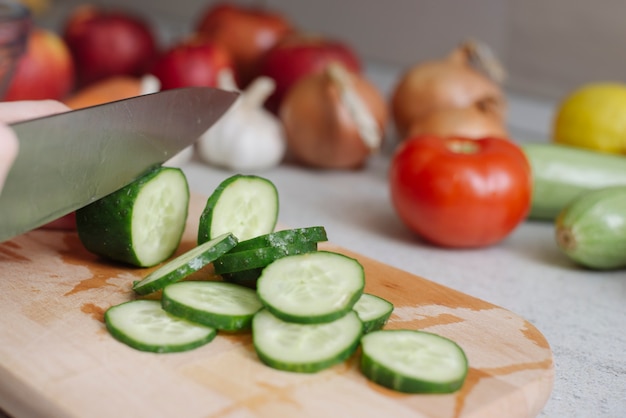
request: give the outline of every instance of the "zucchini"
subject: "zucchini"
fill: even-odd
[[[622,268],[626,267],[626,186],[614,186],[588,192],[575,199],[560,213],[556,221],[555,232],[557,244],[560,250],[573,261],[588,268],[603,270]]]
[[[76,211],[76,227],[81,242],[88,251],[111,260],[117,261],[140,267],[149,267],[157,265],[172,256],[180,244],[188,215],[189,197],[189,189],[186,177],[181,169],[170,167],[159,167],[150,171],[132,183]]]
[[[626,185],[626,160],[623,156],[593,151],[566,145],[542,143],[530,143],[521,145],[532,167],[533,181],[533,190],[531,208],[529,215],[529,219],[546,220],[555,220],[561,210],[576,197],[587,191],[615,185]]]

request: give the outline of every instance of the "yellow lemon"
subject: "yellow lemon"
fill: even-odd
[[[557,109],[553,129],[553,142],[611,153],[626,154],[626,84],[605,82],[607,83],[593,83],[585,85],[574,91],[564,99]]]

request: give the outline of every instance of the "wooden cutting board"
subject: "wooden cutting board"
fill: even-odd
[[[129,268],[107,262],[85,251],[75,233],[37,230],[0,245],[0,407],[15,417],[185,417],[266,417],[270,418],[315,417],[379,417],[384,416],[420,418],[479,417],[532,417],[537,415],[549,398],[553,381],[553,360],[549,344],[541,333],[526,320],[500,307],[329,244],[324,244],[324,248],[346,253],[359,259],[366,271],[366,291],[388,299],[396,306],[387,328],[423,329],[451,338],[460,344],[468,355],[470,371],[462,390],[451,395],[406,395],[387,390],[366,380],[358,371],[358,354],[345,363],[315,374],[298,374],[273,370],[259,362],[254,352],[249,335],[220,335],[210,344],[186,353],[154,354],[133,350],[110,337],[103,324],[103,312],[112,305],[126,301],[133,296],[131,284],[152,270]],[[194,246],[198,218],[205,204],[205,198],[193,196],[188,225],[179,253]]]

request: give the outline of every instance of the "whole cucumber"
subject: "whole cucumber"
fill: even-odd
[[[576,197],[587,191],[614,185],[626,185],[626,157],[622,155],[603,153],[571,146],[548,143],[528,143],[521,146],[527,157],[531,166],[533,177],[533,188],[531,208],[528,218],[539,220],[554,220],[562,209]]]
[[[572,260],[579,264],[592,269],[604,270],[622,268],[626,267],[626,186],[614,186],[586,192],[572,201],[558,216],[555,225],[556,241],[561,251]]]

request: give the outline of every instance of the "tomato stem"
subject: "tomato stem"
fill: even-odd
[[[480,148],[478,143],[472,139],[458,138],[454,138],[447,141],[447,147],[451,152],[459,154],[474,154],[478,152]]]

